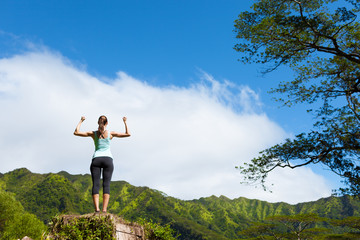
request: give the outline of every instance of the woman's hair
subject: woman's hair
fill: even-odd
[[[99,117],[98,123],[99,125],[98,130],[100,134],[100,135],[104,135],[103,134],[105,131],[105,125],[106,125],[108,121],[106,116],[103,115]]]

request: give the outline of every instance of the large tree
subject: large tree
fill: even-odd
[[[360,104],[359,100],[360,84],[360,27],[358,17],[360,9],[360,0],[256,0],[251,11],[242,12],[234,23],[238,41],[234,49],[242,54],[241,62],[250,63],[261,63],[265,68],[265,73],[277,70],[283,65],[292,68],[295,74],[294,78],[281,81],[278,86],[270,91],[282,96],[276,100],[287,106],[302,103],[309,104],[309,112],[314,115],[315,119],[313,127],[294,137],[261,152],[258,157],[239,167],[245,182],[260,182],[265,189],[265,180],[269,173],[277,168],[296,168],[312,164],[321,164],[343,178],[346,187],[340,189],[342,193],[360,195],[359,155],[360,151]]]

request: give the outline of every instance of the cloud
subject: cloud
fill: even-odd
[[[191,199],[215,195],[224,195],[231,198],[242,196],[275,202],[282,201],[292,203],[313,200],[330,195],[330,190],[324,178],[305,168],[294,171],[277,171],[271,175],[270,180],[276,183],[272,195],[250,186],[240,185],[241,178],[234,167],[256,156],[259,151],[276,143],[289,135],[261,111],[261,102],[258,95],[247,86],[240,86],[226,80],[218,81],[203,70],[198,83],[187,87],[168,86],[162,87],[152,86],[123,72],[118,72],[117,77],[106,82],[87,73],[85,69],[75,66],[60,54],[44,50],[32,52],[0,59],[0,95],[2,136],[0,140],[0,152],[3,160],[0,169],[3,173],[17,168],[24,167],[39,173],[67,171],[73,174],[88,174],[93,148],[92,139],[76,137],[72,134],[81,116],[85,115],[87,119],[82,126],[82,130],[93,130],[97,128],[97,117],[103,113],[109,118],[109,130],[124,131],[122,117],[127,115],[131,138],[112,140],[115,169],[112,180],[124,180],[138,186],[148,186],[180,199]]]

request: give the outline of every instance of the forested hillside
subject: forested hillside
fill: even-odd
[[[185,201],[170,197],[156,190],[145,187],[136,187],[124,181],[113,181],[111,187],[111,195],[109,207],[109,212],[119,215],[131,221],[142,219],[152,220],[161,224],[170,223],[172,228],[181,233],[181,239],[204,239],[205,235],[207,239],[235,239],[239,237],[239,232],[250,226],[254,222],[258,222],[270,216],[277,215],[292,215],[308,213],[316,213],[320,216],[335,219],[340,219],[350,216],[360,216],[360,201],[350,196],[325,198],[317,201],[292,205],[285,203],[269,203],[264,201],[239,198],[231,200],[223,196],[218,197],[212,196],[189,201]],[[91,180],[90,175],[72,175],[65,172],[42,174],[35,174],[26,169],[22,168],[0,175],[0,189],[14,193],[16,198],[24,206],[25,210],[37,216],[46,223],[58,213],[74,213],[83,214],[93,212],[91,196]]]

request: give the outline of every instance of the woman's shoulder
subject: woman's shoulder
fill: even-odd
[[[92,136],[95,140],[96,139],[98,135],[97,136],[97,131],[95,130],[93,131],[92,132]]]
[[[107,134],[106,138],[112,139],[111,138],[111,131],[109,130],[107,130]]]

